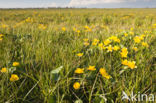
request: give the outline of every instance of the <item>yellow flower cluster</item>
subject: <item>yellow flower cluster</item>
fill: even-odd
[[[86,38],[82,40],[84,40],[84,45],[87,46],[89,45],[89,41],[88,43],[89,39]]]
[[[20,80],[19,79],[18,75],[14,74],[12,74],[10,78],[11,83],[12,82]]]
[[[84,68],[77,68],[74,73],[79,74],[83,74],[84,72]],[[90,66],[86,69],[90,71],[95,71],[96,70],[95,66]]]
[[[119,38],[115,36],[112,36],[102,42],[99,42],[99,40],[95,38],[92,42],[93,47],[94,46],[98,46],[102,51],[103,48],[103,50],[107,49],[109,51],[107,52],[112,52],[113,50],[116,51],[117,51],[121,48],[117,45],[116,44],[113,48],[112,45],[109,43],[112,43],[112,41],[119,43],[120,43],[120,39]],[[88,42],[88,39],[84,39],[84,45],[87,46],[91,43]]]
[[[147,47],[148,49],[149,45],[145,42],[142,42],[142,46]]]
[[[77,30],[74,26],[73,31],[79,34],[78,35],[79,37],[80,30]]]
[[[6,24],[2,24],[1,27],[4,28],[4,29],[10,27]]]
[[[140,41],[144,40],[145,36],[143,33],[142,35],[134,37],[134,42],[138,44],[139,44],[140,42],[143,47],[147,47],[148,49],[149,46],[147,42],[142,42]],[[138,50],[136,48],[132,48],[136,51]]]
[[[102,76],[103,77],[107,79],[110,79],[112,77],[106,72],[105,68],[100,68],[99,72]],[[77,68],[74,72],[74,73],[79,74],[83,74],[84,72],[84,68]],[[75,82],[73,85],[73,88],[77,90],[78,89],[80,88],[80,83],[79,82]],[[96,70],[95,66],[89,66],[88,68],[87,66],[87,70],[91,71],[95,71]]]
[[[17,74],[11,74],[10,81],[13,82],[19,80],[19,78]],[[8,71],[6,67],[5,67],[1,69],[0,72],[3,73],[8,73]],[[19,66],[19,62],[13,62],[12,66]]]
[[[122,58],[127,58],[127,54],[128,54],[127,48],[122,48],[121,54],[120,52]]]
[[[104,41],[104,45],[106,46],[110,44],[112,42],[108,39]]]
[[[32,23],[34,21],[33,18],[29,17],[27,18],[26,19],[19,22],[18,22],[14,25],[12,26],[15,28],[25,23]]]
[[[113,42],[117,42],[120,43],[120,39],[119,38],[115,36],[112,36],[108,39],[115,41]]]
[[[84,31],[89,32],[93,30],[89,27],[87,26],[83,27],[87,30]]]
[[[48,27],[47,26],[42,24],[39,24],[38,27],[39,29],[44,30]]]
[[[21,21],[17,23],[14,25],[12,26],[15,28],[25,23],[24,19],[23,21]]]
[[[99,43],[98,46],[100,49],[105,49],[104,45],[102,44],[104,43]]]
[[[31,23],[33,22],[33,18],[29,17],[24,21]]]
[[[135,44],[136,43],[140,43],[145,37],[145,35],[143,34],[139,36],[135,36],[134,39]]]
[[[101,75],[107,79],[110,79],[112,77],[106,72],[105,68],[100,68],[99,72],[100,72]]]
[[[110,45],[107,47],[108,51],[108,52],[112,52],[113,51],[113,47]]]
[[[114,46],[113,50],[116,51],[117,51],[121,48],[118,46]]]
[[[94,39],[92,43],[93,46],[96,46],[99,42],[99,40],[98,39]]]
[[[124,33],[124,36],[127,37],[129,35],[126,33]]]
[[[137,35],[134,39],[135,44],[136,43],[140,43],[141,42],[141,38],[138,36]]]
[[[138,48],[137,47],[133,47],[133,49],[136,53],[138,50]]]
[[[99,71],[102,76],[108,79],[110,78],[110,74],[109,76],[104,68],[100,68],[100,70]],[[74,73],[79,74],[83,74],[84,72],[84,68],[77,68]],[[90,66],[86,69],[90,71],[95,71],[96,70],[95,66]]]
[[[122,64],[129,67],[131,69],[137,68],[136,64],[135,66],[135,61],[129,61],[126,59],[122,61]]]

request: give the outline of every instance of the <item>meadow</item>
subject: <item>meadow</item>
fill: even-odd
[[[128,103],[136,103],[137,101],[122,100],[123,90],[129,97],[133,91],[133,93],[147,94],[147,95],[156,93],[156,20],[156,9],[12,9],[2,10],[1,8],[0,13],[0,103]],[[152,99],[144,98],[144,102],[149,102],[154,103]]]

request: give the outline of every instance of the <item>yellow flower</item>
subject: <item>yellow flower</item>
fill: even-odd
[[[128,34],[133,35],[134,35],[134,32],[131,32]]]
[[[25,21],[28,22],[33,22],[33,18],[28,17]]]
[[[108,52],[112,52],[113,50],[112,46],[110,45],[107,47],[108,51]]]
[[[84,42],[84,45],[87,46],[90,44],[88,42]]]
[[[19,66],[19,62],[13,62],[13,66]]]
[[[153,24],[152,28],[156,28],[156,24]]]
[[[66,28],[64,27],[61,28],[63,29],[61,30],[66,31]]]
[[[117,38],[116,36],[112,36],[107,39],[113,40]]]
[[[137,67],[136,65],[135,67],[135,61],[130,62],[132,61],[128,61],[128,64],[127,64],[129,68],[133,69]]]
[[[98,44],[99,42],[99,40],[98,39],[94,39],[92,45],[94,45],[94,46]]]
[[[75,82],[73,85],[73,88],[77,90],[78,89],[80,88],[80,83],[79,82]]]
[[[133,28],[130,28],[131,31],[133,31]]]
[[[87,26],[84,27],[85,29],[89,29],[89,27]]]
[[[107,45],[111,43],[112,42],[108,39],[104,41],[104,45]]]
[[[148,48],[149,46],[146,42],[142,42],[142,46],[144,46]]]
[[[82,57],[83,55],[83,53],[78,53],[77,55],[78,57]]]
[[[90,66],[89,65],[88,70],[93,71],[97,70],[96,69],[95,66]]]
[[[121,52],[121,57],[123,57],[127,58],[127,53],[125,52]]]
[[[6,73],[7,72],[7,68],[2,68],[1,71],[2,73]]]
[[[118,39],[113,40],[116,42],[120,43],[120,39],[116,38]]]
[[[112,37],[108,38],[116,42],[120,43],[120,39],[115,36],[110,36]]]
[[[140,37],[141,41],[142,40],[146,37],[145,36],[143,33]]]
[[[124,65],[128,65],[128,60],[126,59],[122,61],[123,66]]]
[[[133,47],[133,49],[136,53],[138,50],[138,48],[137,47]]]
[[[125,38],[127,36],[129,35],[126,33],[124,33]]]
[[[2,23],[2,28],[7,28],[8,26],[9,25],[3,24]]]
[[[78,33],[80,33],[80,30],[75,31]]]
[[[93,42],[92,45],[95,46],[98,44],[95,42]]]
[[[84,68],[77,68],[75,71],[76,74],[80,74],[84,73]]]
[[[90,39],[86,38],[82,40],[84,40],[84,42],[88,42],[88,40]]]
[[[99,72],[100,72],[101,75],[107,79],[110,79],[112,77],[106,72],[105,68],[100,68]]]
[[[140,43],[141,40],[140,37],[137,36],[135,37],[134,38],[135,43]]]
[[[114,46],[113,50],[117,51],[118,50],[121,48],[118,46]]]
[[[42,24],[39,24],[38,28],[44,30],[48,27]]]
[[[10,78],[10,81],[13,82],[19,80],[19,79],[18,75],[14,74],[12,74]]]
[[[121,54],[121,57],[125,57],[126,58],[128,53],[127,48],[123,48],[120,54]]]
[[[103,43],[99,43],[101,44],[98,44],[98,46],[100,49],[104,49],[104,47]]]
[[[127,48],[122,48],[122,52],[127,52]]]
[[[73,31],[76,31],[76,28],[74,26]]]

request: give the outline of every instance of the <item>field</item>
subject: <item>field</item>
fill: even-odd
[[[154,98],[150,97],[151,95],[156,93],[156,28],[156,9],[15,9],[13,10],[10,9],[6,10],[0,10],[0,103],[77,103],[127,103],[125,102],[134,103],[139,101],[139,97],[135,100],[122,100],[123,94],[123,90],[129,97],[133,91],[134,94],[147,94],[148,98],[146,97],[142,98],[144,102],[149,102],[154,103]]]

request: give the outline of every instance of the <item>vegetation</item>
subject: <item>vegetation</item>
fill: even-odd
[[[123,91],[131,96],[131,92],[138,93],[154,94],[156,91],[155,78],[156,68],[155,64],[156,58],[156,9],[24,9],[11,10],[0,10],[0,86],[0,103],[46,103],[92,103],[124,103],[129,101],[127,100],[121,100]]]

